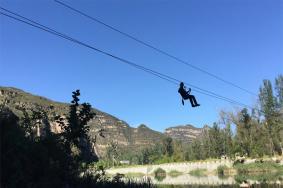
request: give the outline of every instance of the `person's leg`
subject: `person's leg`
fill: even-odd
[[[199,106],[199,104],[197,102],[195,97],[193,96],[195,95],[191,95],[192,101],[193,99],[194,106]]]
[[[195,107],[194,102],[194,100],[192,98],[194,97],[190,96],[189,95],[189,99],[192,107]]]

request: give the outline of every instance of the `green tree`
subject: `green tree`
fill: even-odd
[[[193,160],[199,160],[203,159],[202,150],[202,143],[200,139],[197,139],[193,141],[191,145],[191,156]]]
[[[277,102],[278,106],[282,111],[283,107],[283,75],[279,75],[275,80],[275,88],[277,96]]]
[[[70,108],[69,115],[67,119],[68,123],[67,124],[63,123],[60,124],[64,130],[62,134],[64,139],[65,148],[67,152],[71,154],[72,153],[72,149],[81,149],[85,142],[89,140],[88,134],[90,127],[89,129],[88,121],[90,121],[95,115],[96,114],[92,111],[91,106],[89,103],[83,103],[80,107],[79,102],[80,90],[75,90],[77,91],[72,92],[72,96],[73,100],[71,102]]]
[[[112,166],[116,166],[114,165],[119,161],[117,161],[119,156],[118,149],[118,143],[113,141],[111,141],[107,148],[106,152],[106,156],[108,161],[112,161]]]
[[[271,82],[268,80],[264,80],[263,82],[263,86],[260,87],[259,99],[261,107],[261,111],[262,110],[267,121],[269,121],[274,115],[276,108],[276,100],[273,94],[273,91]]]
[[[224,126],[226,127],[222,130],[223,134],[223,139],[224,143],[223,144],[224,154],[230,157],[232,157],[233,151],[233,137],[231,128],[231,124],[229,122]]]
[[[274,156],[275,152],[282,154],[280,153],[282,152],[281,147],[280,130],[282,129],[282,125],[280,122],[280,112],[278,111],[276,99],[273,94],[273,90],[271,82],[268,80],[264,80],[263,82],[263,86],[260,87],[260,91],[259,98],[261,109],[263,111],[265,120],[264,122],[264,126],[267,130],[268,135],[269,139],[268,141],[270,150],[269,154]],[[278,79],[277,80],[277,90],[280,91],[280,78]],[[279,93],[279,98],[280,96],[280,92]]]
[[[214,123],[212,128],[210,129],[209,130],[209,138],[211,145],[211,157],[215,158],[219,158],[220,156],[224,154],[224,149],[223,144],[224,142],[222,134],[221,136],[221,131],[219,125],[218,127],[217,123]]]
[[[171,137],[167,137],[162,140],[163,150],[163,154],[169,156],[167,157],[171,157],[174,151],[173,145],[173,141]]]
[[[183,151],[184,149],[181,141],[174,141],[173,144],[174,151],[173,152],[173,160],[176,162],[180,161],[184,161],[184,155]]]
[[[251,117],[249,114],[247,109],[245,108],[237,115],[239,116],[233,119],[236,119],[234,123],[236,124],[237,128],[236,140],[236,144],[240,146],[240,151],[238,151],[242,154],[247,154],[249,157],[251,154],[251,147],[252,137],[251,132],[252,126],[251,121]]]

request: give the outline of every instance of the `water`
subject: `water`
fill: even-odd
[[[161,188],[207,188],[211,187],[220,188],[239,188],[241,184],[245,181],[253,188],[283,188],[283,174],[269,173],[267,174],[245,175],[240,175],[224,177],[218,176],[213,174],[205,176],[195,176],[188,174],[182,174],[174,177],[167,175],[159,177],[147,176],[151,179],[152,183],[157,185]],[[145,177],[140,177],[135,180],[140,181]]]

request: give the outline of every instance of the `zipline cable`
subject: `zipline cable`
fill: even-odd
[[[58,35],[59,35],[64,38],[72,41],[77,43],[78,41],[73,39],[73,38],[67,36],[54,30],[39,23],[27,18],[20,15],[2,7],[0,7],[0,9],[4,10],[10,13],[22,18],[40,26],[44,28],[44,30],[49,30]],[[139,66],[135,64],[130,64],[132,65],[139,69],[143,70],[160,78],[168,81],[176,85],[178,85],[179,81],[180,83],[181,81],[168,76],[146,68],[141,66]],[[195,87],[196,91],[202,94],[206,95],[220,99],[225,100],[225,99],[223,96],[222,98],[218,96],[212,95],[202,92],[198,90],[197,86],[193,86],[193,85],[187,83],[185,84],[190,85],[193,87]],[[233,101],[227,98],[226,97],[226,101],[231,102],[229,103],[239,104],[235,101]],[[200,88],[200,90],[206,91],[204,90]],[[122,60],[121,58],[120,60]],[[208,90],[207,92],[209,92]],[[175,81],[172,81],[173,80]]]
[[[257,96],[254,92],[248,90],[236,84],[222,78],[214,74],[203,69],[188,62],[157,47],[156,47],[149,43],[143,41],[134,36],[120,30],[106,23],[75,8],[74,8],[71,6],[58,0],[53,0],[57,3],[63,6],[64,7],[69,9],[83,16],[112,30],[119,33],[124,36],[133,40],[143,45],[152,49],[157,52],[166,56],[177,61],[177,62],[181,63],[198,71],[208,75],[216,79],[241,90],[252,95]]]
[[[16,13],[2,7],[0,7],[0,9],[4,10],[8,12],[26,20],[33,23],[38,25],[57,34],[74,42],[77,42],[77,40],[74,40],[74,39],[56,31],[39,23],[27,18],[20,15]],[[135,64],[133,64],[131,65],[138,67],[136,68],[142,69],[145,71],[155,75],[156,76],[162,79],[164,79],[177,85],[177,84],[181,82],[181,81],[168,76],[157,72]],[[236,101],[232,101],[232,100],[218,95],[209,91],[198,88],[198,87],[188,83],[185,84],[189,85],[195,88],[199,93],[204,94],[220,99],[226,99],[227,102],[238,104],[238,102]],[[212,94],[203,93],[205,92],[208,92]],[[244,106],[244,104],[240,104],[243,106]],[[174,80],[173,82],[171,81]],[[201,91],[205,91],[203,92]]]
[[[181,81],[172,77],[147,68],[129,61],[99,49],[82,42],[75,39],[59,32],[55,30],[41,24],[25,17],[11,11],[2,7],[0,7],[0,9],[4,10],[9,13],[19,17],[21,18],[18,18],[3,12],[0,12],[1,15],[8,17],[15,20],[26,24],[39,29],[60,37],[70,41],[81,45],[101,53],[105,55],[109,56],[122,62],[149,73],[167,81],[173,84],[178,85]],[[191,85],[193,84],[185,83],[188,85],[195,88],[196,92],[222,100],[235,104],[249,108],[254,109],[256,109],[247,105],[231,99],[222,96],[210,91],[202,89],[198,87]]]
[[[61,35],[59,36],[62,37],[76,43],[81,43],[81,42],[70,37],[66,35],[56,31],[39,23],[27,18],[9,10],[2,7],[0,7],[0,9],[1,9],[15,15],[19,17],[42,27],[46,30],[46,29],[51,31],[57,35]],[[135,67],[145,71],[154,75],[160,78],[168,81],[177,85],[177,84],[181,82],[181,81],[176,79],[160,73],[138,65],[130,62],[128,61],[132,66],[136,66]],[[231,103],[237,104],[239,105],[246,106],[246,105],[230,99],[219,95],[215,93],[211,92],[207,90],[202,89],[198,87],[188,83],[185,83],[188,85],[196,89],[196,91],[202,94],[203,94],[220,99],[223,99]],[[125,60],[120,58],[119,60],[124,62],[128,60]],[[208,93],[203,93],[206,92]],[[112,55],[111,53],[110,55]],[[117,58],[119,58],[118,56]],[[175,81],[172,81],[173,80]],[[211,94],[208,94],[209,93]]]
[[[6,14],[1,12],[1,14],[17,20],[27,24],[31,26],[33,26],[53,34],[71,41],[79,44],[97,51],[104,54],[112,57],[119,60],[120,61],[126,63],[144,71],[159,77],[160,78],[168,81],[177,85],[177,84],[182,81],[176,79],[160,73],[144,67],[128,61],[121,58],[108,53],[100,50],[89,45],[81,42],[66,35],[58,32],[50,28],[29,19],[18,14],[12,12],[7,9],[0,7],[1,9],[9,12],[10,13],[25,19],[33,23],[38,24],[36,25],[35,25],[25,21]],[[227,101],[228,102],[243,106],[248,107],[248,105],[243,104],[225,97],[221,96],[209,91],[201,89],[202,88],[195,88],[202,90],[206,92],[209,92],[213,95],[196,90],[197,92],[216,98]],[[190,85],[193,87],[196,87],[192,85],[187,83],[185,84]]]

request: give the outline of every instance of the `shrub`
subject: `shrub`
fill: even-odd
[[[205,172],[208,170],[205,169],[196,169],[189,172],[189,174],[193,176],[199,176],[197,177],[204,176],[205,176]]]
[[[160,168],[156,169],[154,172],[154,176],[156,180],[161,181],[166,177],[166,171],[164,169]]]
[[[176,170],[173,170],[169,172],[168,175],[172,177],[176,177],[182,175],[183,173]]]
[[[217,172],[219,176],[224,176],[224,170],[228,169],[228,167],[224,165],[222,165],[217,168]]]

